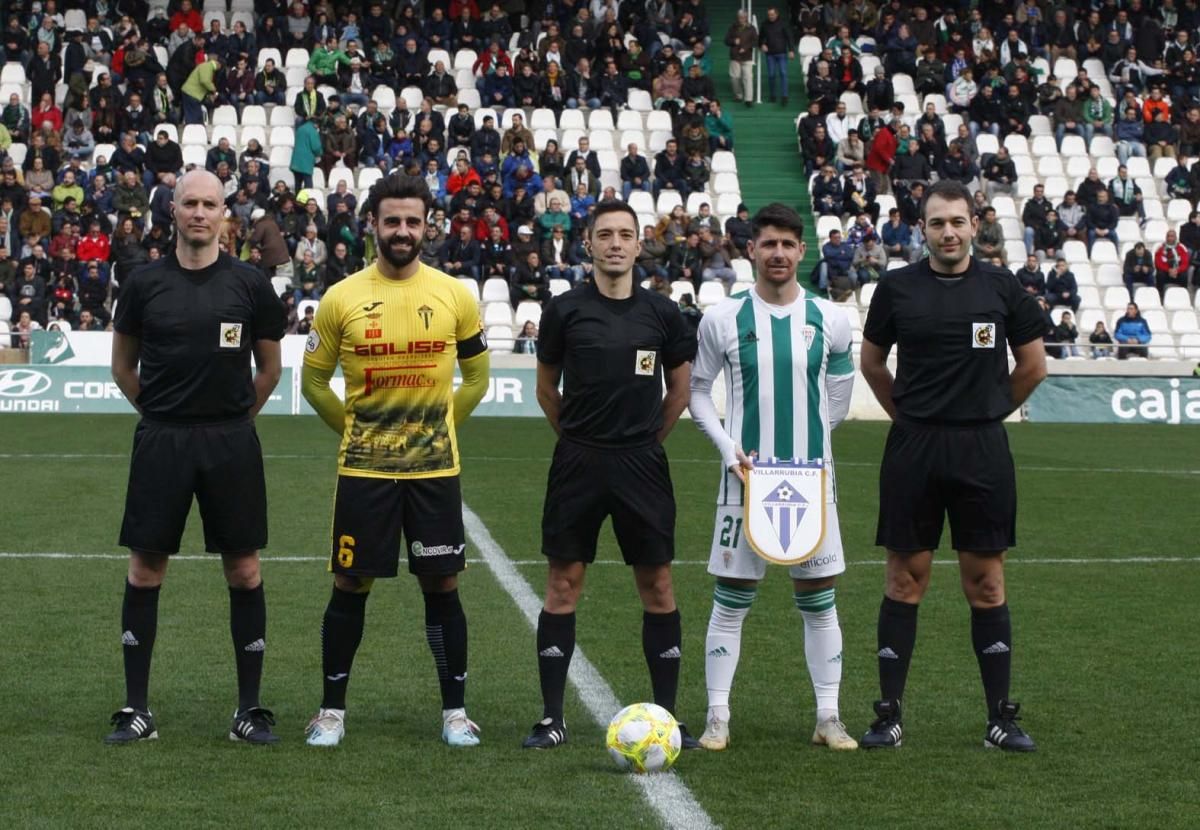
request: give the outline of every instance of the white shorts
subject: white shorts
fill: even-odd
[[[770,563],[755,554],[746,540],[742,527],[744,506],[717,506],[708,572],[714,576],[734,579],[763,580]],[[845,565],[836,503],[829,501],[826,505],[826,530],[821,546],[814,555],[804,562],[787,568],[793,579],[817,579],[831,577],[845,572]]]

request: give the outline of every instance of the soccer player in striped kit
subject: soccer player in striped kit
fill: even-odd
[[[826,465],[826,528],[821,546],[809,560],[789,568],[793,582],[795,603],[803,619],[806,657],[817,700],[817,722],[812,741],[839,751],[858,748],[839,718],[838,701],[842,662],[842,636],[835,607],[835,577],[845,570],[837,513],[830,432],[848,413],[854,371],[851,356],[851,329],[846,318],[831,302],[806,293],[796,281],[795,270],[805,254],[802,218],[791,208],[776,202],[761,209],[752,221],[753,237],[748,246],[757,274],[751,291],[728,299],[706,312],[699,329],[699,350],[692,372],[690,410],[699,427],[719,449],[723,466],[709,568],[717,580],[706,642],[707,722],[700,746],[714,751],[729,746],[730,693],[740,654],[742,627],[768,565],[748,545],[742,525],[745,476],[756,458],[823,459]],[[712,397],[714,379],[724,372],[727,415],[723,426]]]

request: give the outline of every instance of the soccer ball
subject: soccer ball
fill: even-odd
[[[666,709],[651,703],[636,703],[622,709],[613,718],[608,726],[606,743],[609,754],[621,769],[641,773],[665,771],[671,767],[680,753],[681,737],[677,722]]]

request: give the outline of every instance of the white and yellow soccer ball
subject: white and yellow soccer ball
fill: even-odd
[[[606,744],[609,754],[620,768],[638,773],[659,772],[668,770],[676,760],[681,750],[681,736],[679,727],[673,716],[666,709],[651,703],[636,703],[622,709],[611,719],[607,732]]]

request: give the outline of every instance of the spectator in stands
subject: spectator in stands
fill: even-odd
[[[892,187],[898,192],[908,189],[913,182],[920,181],[928,184],[933,176],[933,171],[927,158],[918,152],[918,144],[915,139],[900,140],[897,150],[897,154],[890,172]]]
[[[181,99],[183,111],[183,120],[185,124],[203,124],[205,120],[205,105],[215,101],[217,93],[215,82],[216,73],[221,67],[221,58],[216,55],[208,55],[204,61],[194,67],[181,88]]]
[[[627,202],[634,189],[646,192],[653,192],[652,180],[649,166],[645,158],[638,153],[638,146],[634,143],[630,143],[627,148],[627,154],[620,162],[620,175],[622,182],[622,197]]]
[[[255,208],[251,214],[251,226],[248,242],[251,248],[260,248],[262,255],[261,267],[269,276],[279,276],[292,277],[293,269],[287,245],[274,216],[261,208]]]
[[[353,130],[349,128],[346,116],[340,114],[333,119],[332,128],[322,134],[321,139],[321,144],[324,149],[321,164],[327,178],[335,166],[345,166],[352,170],[358,166],[357,138]]]
[[[1073,86],[1068,86],[1063,97],[1058,100],[1054,107],[1053,116],[1057,146],[1061,149],[1064,136],[1069,133],[1083,137],[1086,143],[1090,143],[1090,134],[1087,129],[1083,111],[1083,102],[1079,100],[1077,88]]]
[[[685,280],[691,282],[698,289],[706,258],[700,247],[700,235],[698,231],[686,233],[683,244],[677,244],[672,247],[668,264],[668,270],[672,280]]]
[[[1113,108],[1098,86],[1092,86],[1083,106],[1084,139],[1089,146],[1094,135],[1098,133],[1109,137],[1113,137]]]
[[[1150,286],[1155,286],[1156,272],[1154,259],[1143,242],[1139,240],[1125,255],[1123,266],[1123,280],[1129,293],[1130,300],[1132,301],[1135,293],[1135,283],[1141,283]]]
[[[1006,262],[1005,242],[1003,229],[996,217],[996,212],[994,208],[989,206],[985,210],[974,240],[974,253],[976,257],[989,260],[998,257],[1002,262]]]
[[[123,180],[115,187],[113,197],[113,206],[120,219],[131,218],[139,225],[144,225],[144,218],[149,212],[149,200],[145,189],[134,172],[130,170],[125,172]]]
[[[1127,167],[1123,163],[1118,169],[1118,175],[1109,182],[1108,189],[1112,202],[1116,205],[1120,215],[1128,217],[1136,216],[1144,222],[1145,216],[1142,191],[1138,185],[1129,176]]]
[[[147,147],[145,155],[146,168],[143,180],[146,187],[150,188],[161,175],[168,172],[177,173],[183,168],[182,151],[180,145],[171,139],[166,130],[158,130],[155,141]]]
[[[0,115],[0,121],[7,129],[14,142],[22,143],[28,138],[31,125],[31,115],[29,111],[23,104],[20,97],[17,93],[12,93],[7,104]]]
[[[1029,119],[1033,112],[1032,108],[1022,95],[1020,87],[1015,84],[1010,84],[1002,101],[1001,106],[1004,120],[1000,131],[1004,136],[1015,135],[1030,136],[1031,130]]]
[[[1109,334],[1103,321],[1096,321],[1093,331],[1089,337],[1089,341],[1092,345],[1091,352],[1092,359],[1106,358],[1111,357],[1113,350],[1112,346],[1113,342],[1112,336]]]
[[[536,354],[538,330],[536,325],[530,320],[526,320],[523,324],[522,329],[514,341],[513,352],[519,354]]]
[[[324,149],[321,137],[313,120],[303,119],[296,128],[294,135],[294,145],[289,169],[294,173],[297,188],[311,187],[313,183],[312,175],[318,160],[324,157]]]
[[[857,287],[879,280],[887,268],[888,256],[875,233],[871,232],[864,236],[862,244],[855,249],[851,264],[850,275]]]
[[[746,11],[739,8],[735,20],[725,35],[724,44],[730,47],[730,80],[735,101],[744,101],[747,107],[752,107],[754,95],[753,68],[754,53],[758,42],[758,33],[754,26],[750,24]]]
[[[643,238],[640,251],[637,257],[635,265],[635,278],[639,281],[656,277],[664,281],[669,281],[669,273],[666,266],[669,254],[667,245],[660,239],[655,230],[654,226],[647,224],[643,229]]]
[[[817,267],[818,285],[821,291],[831,293],[837,291],[842,294],[849,285],[849,278],[854,252],[850,245],[842,239],[842,231],[835,229],[830,232],[828,240],[822,247],[822,258]]]
[[[1166,116],[1161,113],[1155,113],[1153,121],[1148,124],[1144,125],[1143,142],[1147,149],[1147,154],[1151,164],[1161,157],[1175,158],[1177,154],[1176,148],[1180,141],[1179,129],[1167,121]]]
[[[1054,331],[1054,338],[1056,343],[1061,344],[1056,351],[1056,357],[1062,358],[1078,356],[1079,352],[1076,344],[1079,334],[1071,311],[1063,311]]]
[[[1088,233],[1087,231],[1089,255],[1097,239],[1111,241],[1114,247],[1120,246],[1116,229],[1120,215],[1116,206],[1111,203],[1108,190],[1102,188],[1097,194],[1097,201],[1087,210]]]
[[[872,223],[877,222],[880,208],[877,201],[877,192],[873,181],[867,177],[862,165],[855,164],[844,178],[841,185],[842,189],[842,198],[841,213],[859,214],[864,212],[869,215]]]
[[[495,277],[508,281],[513,267],[513,258],[512,247],[503,234],[504,229],[499,224],[489,225],[488,236],[481,244],[481,279]]]
[[[890,208],[887,222],[880,229],[880,233],[883,249],[888,256],[911,262],[916,260],[920,248],[914,246],[912,228],[901,220],[901,215],[898,208]]]
[[[1077,281],[1066,260],[1062,258],[1058,258],[1046,284],[1045,298],[1051,308],[1062,305],[1069,305],[1073,311],[1077,312],[1080,304]]]
[[[443,245],[440,255],[442,270],[452,276],[480,279],[481,257],[481,249],[474,236],[472,223],[465,223],[457,229],[456,234]]]
[[[551,195],[548,200],[546,210],[538,216],[537,223],[541,230],[541,235],[543,240],[551,238],[554,226],[561,226],[564,232],[569,238],[573,225],[568,209],[570,200],[565,201],[559,196]]]
[[[1144,139],[1145,125],[1135,107],[1126,107],[1122,117],[1116,124],[1114,128],[1114,139],[1116,143],[1116,150],[1119,161],[1123,166],[1130,156],[1146,158],[1147,151]]]
[[[970,129],[973,136],[977,136],[981,132],[989,132],[997,137],[1001,135],[1001,129],[1005,119],[1002,103],[994,94],[995,88],[990,85],[984,85],[971,104],[969,111]]]
[[[703,266],[700,275],[703,282],[718,280],[724,283],[727,292],[736,279],[736,273],[732,267],[732,248],[728,242],[723,236],[715,235],[710,227],[704,227],[699,230],[699,242],[698,246],[703,260]]]
[[[55,132],[61,132],[63,128],[63,114],[60,108],[55,105],[52,93],[44,93],[38,104],[33,110],[31,117],[32,130],[38,131],[42,129],[42,125],[48,123]]]
[[[767,19],[762,25],[759,37],[759,45],[766,58],[768,79],[769,101],[773,103],[778,99],[785,108],[788,103],[788,60],[796,57],[792,46],[794,40],[788,26],[775,7],[769,7],[767,13]],[[828,64],[825,72],[828,76]]]
[[[1165,295],[1166,288],[1173,285],[1188,287],[1188,274],[1191,261],[1188,249],[1178,241],[1176,231],[1172,229],[1167,231],[1164,243],[1155,252],[1154,258],[1155,270],[1155,282],[1161,296]]]
[[[539,261],[544,264],[548,279],[562,278],[576,284],[581,279],[583,270],[571,261],[571,245],[561,225],[552,228],[550,237],[542,242]]]
[[[510,288],[510,299],[514,309],[523,301],[532,300],[543,304],[549,297],[549,279],[546,274],[546,270],[542,267],[539,254],[535,251],[530,251],[523,261],[517,263],[511,277]]]
[[[847,132],[847,136],[838,143],[835,156],[835,165],[838,170],[844,172],[855,166],[865,164],[867,152],[867,147],[861,139],[857,128],[851,127]]]
[[[1127,306],[1125,315],[1117,320],[1114,330],[1113,337],[1119,346],[1117,353],[1118,359],[1126,359],[1132,356],[1148,357],[1148,350],[1147,345],[1151,341],[1152,333],[1145,319],[1141,316],[1138,304],[1131,301]]]
[[[659,152],[655,157],[654,178],[654,191],[656,199],[663,190],[673,190],[679,193],[685,200],[688,193],[685,175],[685,169],[686,159],[679,153],[677,141],[673,138],[668,140],[664,150]]]
[[[1016,271],[1015,275],[1024,292],[1038,298],[1046,294],[1046,280],[1040,269],[1038,257],[1031,253],[1027,258],[1024,266]]]
[[[1084,181],[1080,183],[1077,192],[1079,202],[1087,209],[1094,205],[1098,200],[1098,196],[1101,191],[1107,191],[1107,187],[1099,178],[1098,170],[1094,167],[1091,167]]]
[[[1057,208],[1058,218],[1063,226],[1063,231],[1067,240],[1086,240],[1087,222],[1087,215],[1086,208],[1078,202],[1076,193],[1072,190],[1067,190],[1064,195],[1064,200]]]
[[[836,175],[832,164],[825,164],[821,169],[819,176],[814,180],[811,189],[811,198],[814,209],[819,216],[840,216],[842,212],[843,193],[841,181]]]
[[[724,112],[720,101],[714,98],[708,102],[704,123],[704,129],[708,136],[709,146],[708,151],[710,155],[719,151],[733,151],[734,145],[733,126],[731,116]]]
[[[815,128],[811,138],[807,141],[802,140],[802,151],[804,158],[806,176],[810,175],[824,166],[835,161],[837,149],[835,144],[827,135],[826,127],[822,124],[818,124]]]
[[[821,116],[826,116],[834,111],[835,107],[839,100],[840,89],[837,81],[831,73],[829,63],[820,59],[816,64],[815,71],[809,75],[806,84],[806,91],[810,102],[816,103]]]

